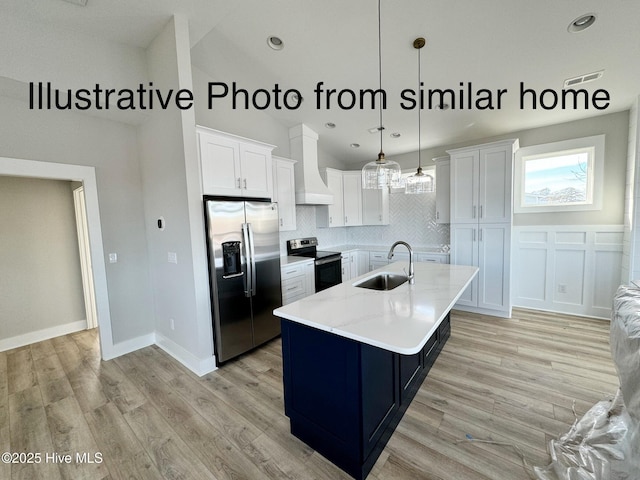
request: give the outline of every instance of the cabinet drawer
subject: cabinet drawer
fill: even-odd
[[[295,277],[301,275],[305,275],[305,266],[301,263],[300,265],[290,266],[285,267],[281,269],[281,278],[283,282],[287,279]]]
[[[283,303],[286,304],[303,297],[306,295],[306,277],[303,275],[299,275],[292,278],[283,279],[282,284],[282,291]]]

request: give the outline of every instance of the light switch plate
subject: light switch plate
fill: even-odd
[[[109,253],[108,258],[109,256],[109,263],[117,263],[118,259],[117,258],[117,253]]]
[[[177,258],[177,253],[173,252],[168,252],[168,262],[171,263],[177,264],[178,263]]]

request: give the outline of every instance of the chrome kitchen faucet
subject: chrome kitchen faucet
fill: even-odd
[[[394,250],[397,245],[404,245],[408,249],[409,253],[409,267],[408,278],[409,284],[414,284],[414,273],[413,252],[411,246],[407,242],[401,241],[396,241],[391,247],[388,254],[388,259],[391,260],[394,254]]]

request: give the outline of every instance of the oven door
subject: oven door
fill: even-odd
[[[339,255],[336,257],[330,257],[321,259],[315,261],[315,291],[318,292],[338,284],[342,282],[341,256]]]

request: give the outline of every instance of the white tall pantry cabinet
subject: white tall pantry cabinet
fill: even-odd
[[[469,311],[507,317],[511,317],[510,272],[510,253],[513,191],[512,182],[514,153],[520,147],[517,140],[508,140],[447,151],[450,155],[450,202],[451,264],[479,266],[479,274],[457,303],[456,308]]]

